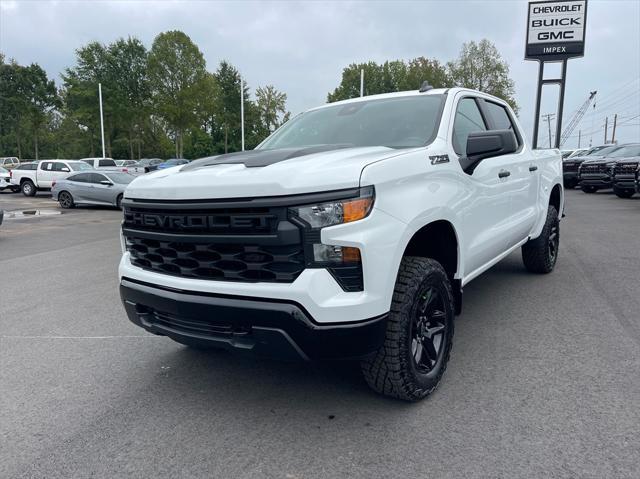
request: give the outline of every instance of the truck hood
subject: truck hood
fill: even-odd
[[[273,150],[256,150],[200,159],[188,164],[153,172],[136,178],[126,189],[125,197],[143,199],[207,199],[275,196],[350,188],[359,186],[362,169],[369,164],[404,153],[409,150],[397,150],[385,147],[350,147],[321,145],[314,147]]]

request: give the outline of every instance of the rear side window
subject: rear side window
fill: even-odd
[[[106,167],[117,166],[114,160],[106,159],[101,159],[100,161],[99,159],[98,166],[101,167]]]
[[[43,170],[51,171],[53,167],[53,163],[51,162],[43,162],[40,169]]]
[[[459,156],[464,156],[466,152],[467,139],[470,133],[487,130],[486,125],[474,98],[467,98],[461,99],[458,105],[454,121],[453,134],[453,144],[454,150]]]
[[[90,174],[82,173],[81,174],[77,174],[67,178],[67,180],[77,182],[81,182],[86,183],[90,182]]]
[[[102,181],[108,180],[107,179],[104,175],[95,173],[90,173],[91,180],[89,181],[92,183],[98,184]]]

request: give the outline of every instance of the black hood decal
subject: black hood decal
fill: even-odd
[[[183,167],[180,171],[189,171],[194,169],[223,164],[243,164],[248,168],[263,167],[291,159],[312,154],[353,147],[351,145],[318,145],[309,147],[293,148],[288,148],[268,150],[251,150],[242,152],[230,153],[217,156],[208,157],[196,160]]]

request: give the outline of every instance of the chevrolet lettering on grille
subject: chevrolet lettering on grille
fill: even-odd
[[[138,226],[152,228],[158,228],[170,230],[204,230],[224,228],[247,229],[253,228],[264,229],[269,226],[269,221],[274,217],[270,215],[182,215],[172,215],[132,212],[125,215],[125,224],[132,226]]]

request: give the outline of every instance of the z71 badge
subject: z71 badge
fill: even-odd
[[[445,155],[437,155],[429,156],[432,165],[440,164],[449,162],[449,158],[447,154],[443,154]]]

